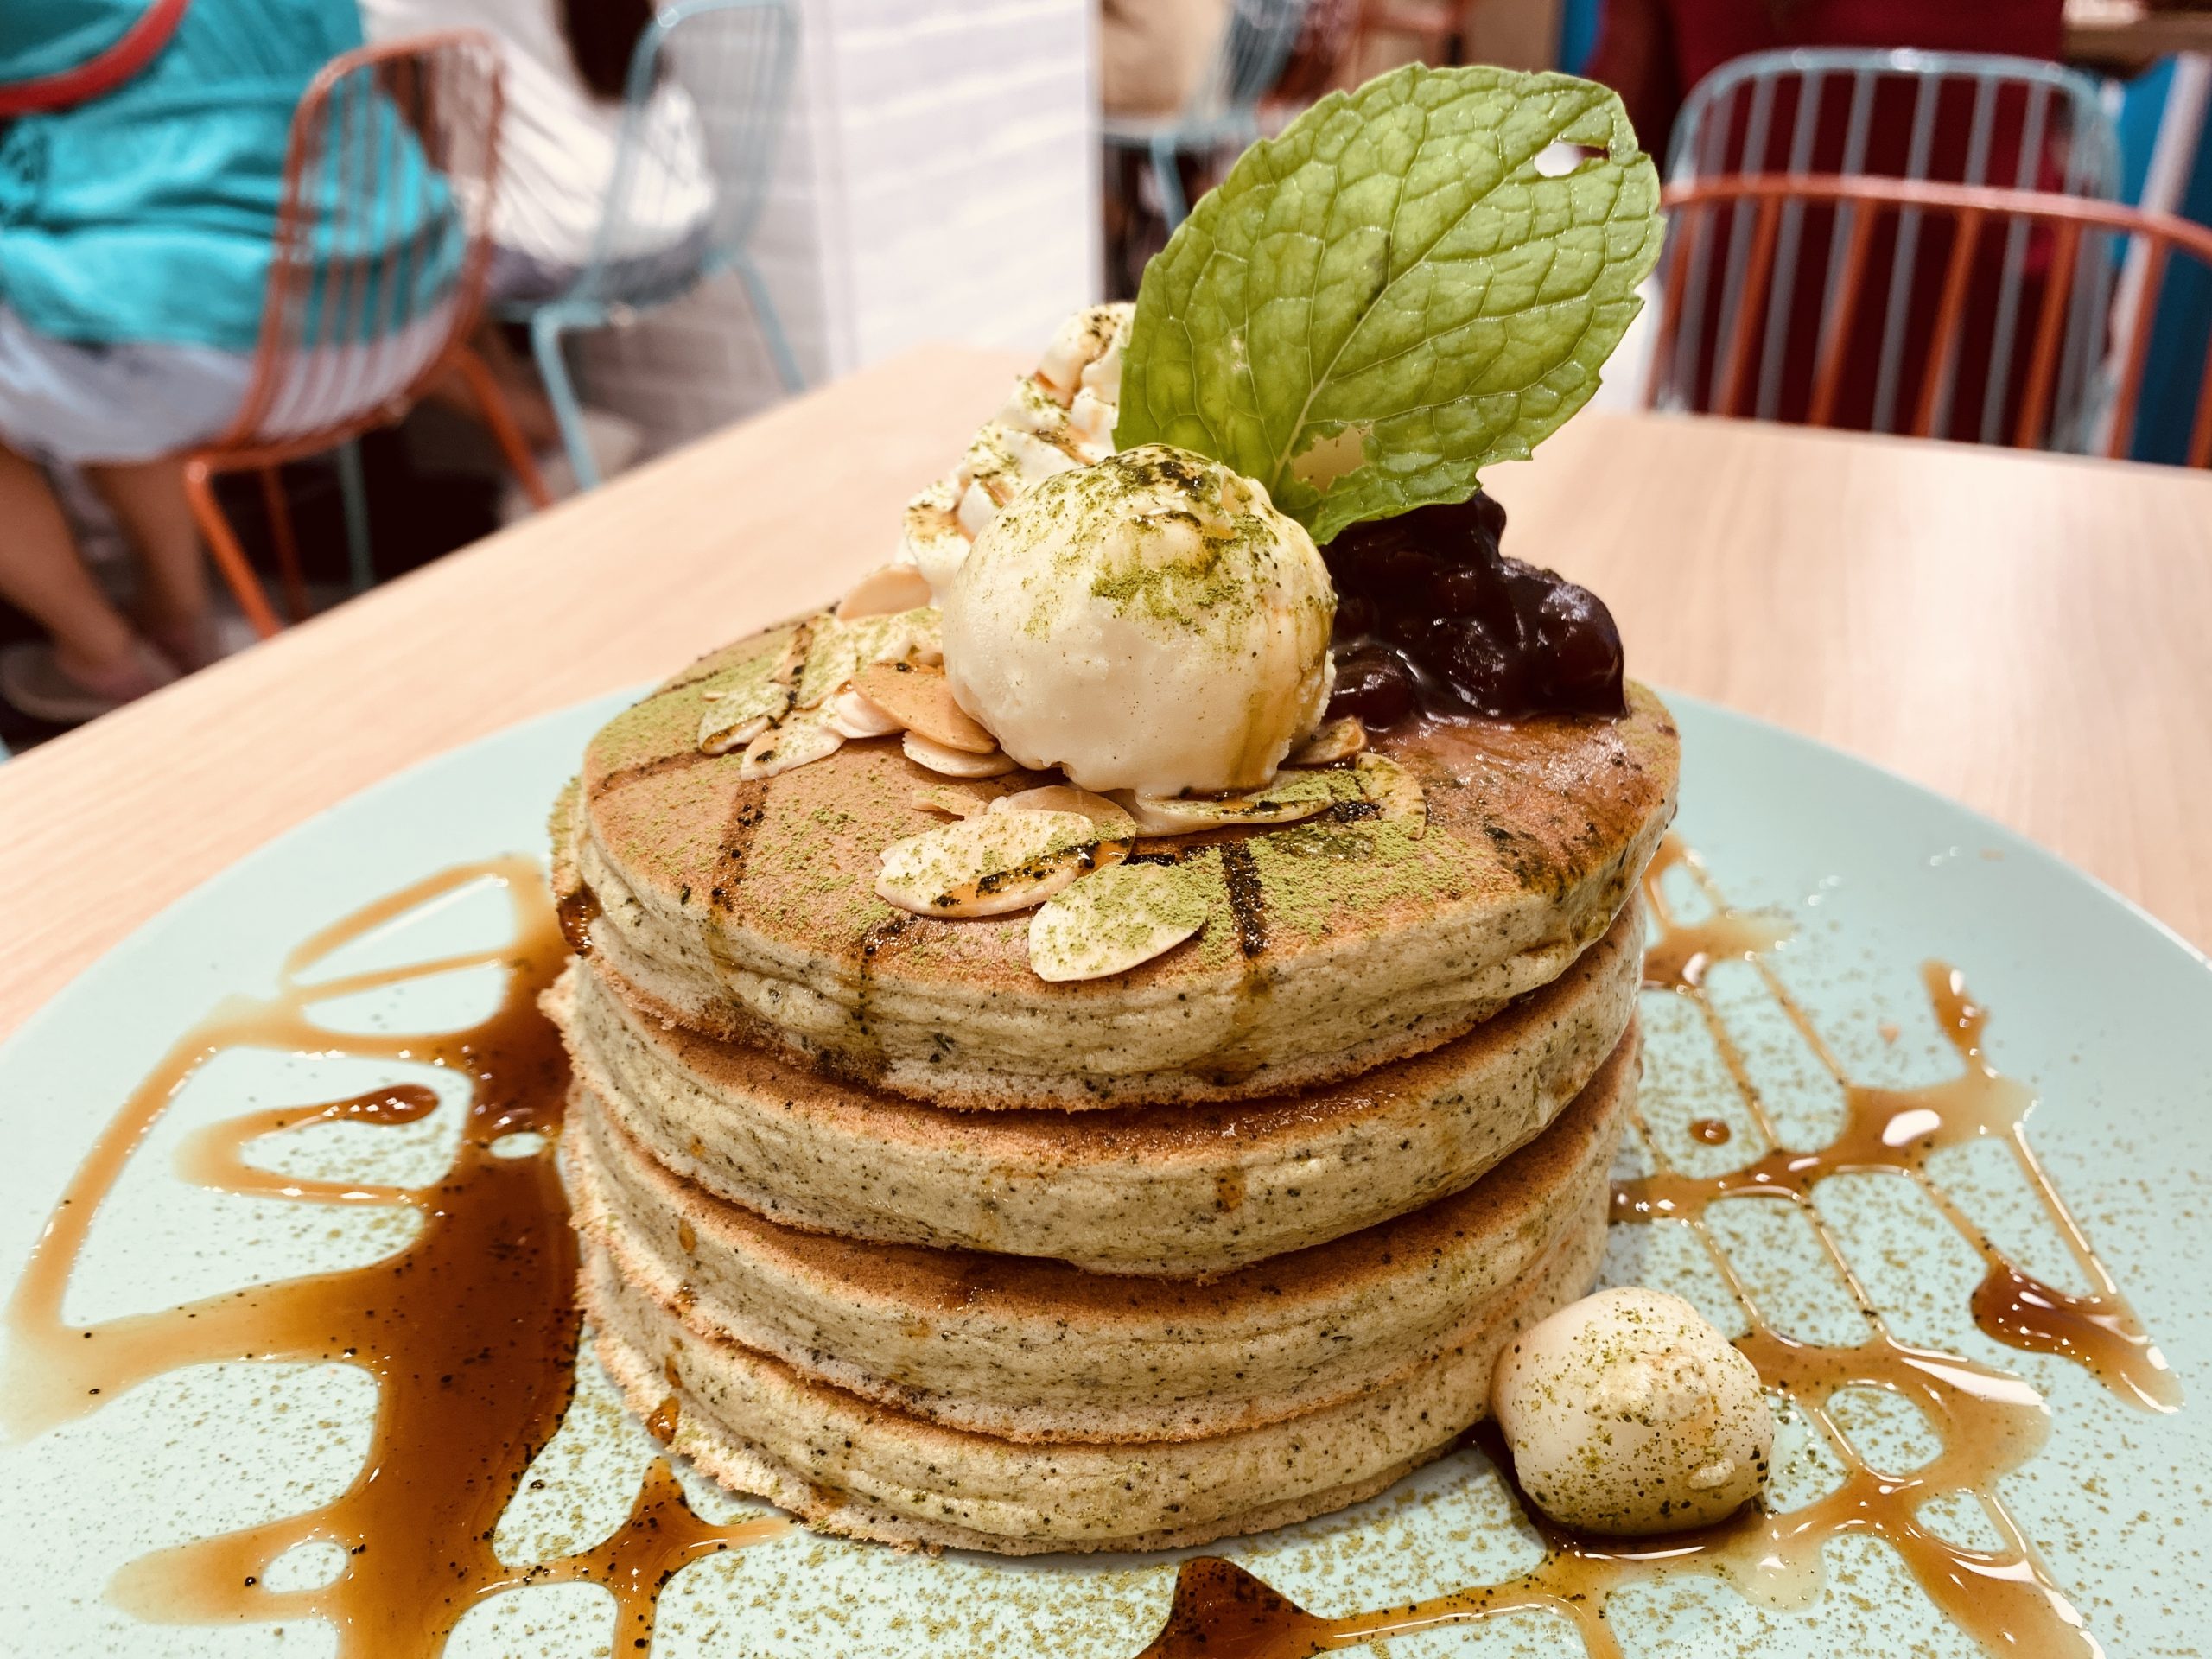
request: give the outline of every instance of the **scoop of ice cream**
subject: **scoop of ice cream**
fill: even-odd
[[[1556,1521],[1584,1530],[1611,1535],[1638,1535],[1706,1524],[1721,1519],[1758,1493],[1765,1479],[1774,1433],[1773,1420],[1755,1368],[1683,1298],[1637,1287],[1620,1287],[1584,1297],[1530,1328],[1501,1356],[1492,1381],[1491,1409],[1512,1450],[1515,1474],[1531,1500]]]
[[[1291,747],[1318,724],[1332,686],[1328,648],[1335,599],[1325,564],[1304,528],[1274,508],[1263,486],[1206,458],[1167,446],[1148,444],[1046,479],[1027,489],[993,518],[941,595],[946,673],[957,700],[1024,766],[1059,768],[1085,790],[1133,789],[1152,796],[1255,789],[1268,782]]]

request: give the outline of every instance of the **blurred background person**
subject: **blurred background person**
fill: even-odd
[[[695,269],[715,200],[697,111],[683,87],[668,79],[653,88],[642,106],[618,213],[610,213],[617,159],[628,114],[626,95],[632,53],[655,12],[650,0],[361,0],[368,38],[384,41],[457,28],[480,29],[493,37],[501,54],[505,110],[500,137],[500,184],[493,214],[493,260],[486,291],[493,302],[533,302],[566,292],[596,254],[630,270],[664,270],[677,280]]]
[[[1217,60],[1230,13],[1229,0],[1097,0],[1096,30],[1099,105],[1106,118],[1166,119],[1183,111]],[[1110,296],[1132,297],[1143,265],[1166,238],[1159,200],[1147,199],[1149,180],[1144,155],[1134,147],[1109,147],[1106,150],[1102,204]],[[1198,183],[1187,162],[1178,162],[1185,170],[1185,188]]]
[[[1362,0],[1096,0],[1099,98],[1107,137],[1103,186],[1109,296],[1133,297],[1146,263],[1163,245],[1175,218],[1220,178],[1251,136],[1275,131],[1339,79],[1363,16]],[[1159,143],[1172,137],[1173,185],[1163,173]]]
[[[1604,0],[1596,47],[1582,73],[1620,92],[1646,152],[1663,159],[1676,117],[1692,87],[1722,64],[1751,53],[1796,47],[1901,48],[2005,54],[2056,60],[2063,54],[2065,0]],[[1911,119],[1909,107],[1898,119],[1876,118],[1877,142],[1894,144],[1901,159]],[[1955,138],[1963,165],[1965,134]],[[1956,176],[1939,167],[1933,176]]]
[[[1161,116],[1177,113],[1189,103],[1203,76],[1212,65],[1229,15],[1228,0],[1100,0],[1098,42],[1102,105],[1109,115]]]
[[[0,696],[41,720],[78,722],[152,690],[219,654],[205,563],[183,493],[176,454],[219,435],[239,409],[251,380],[294,105],[318,68],[361,40],[354,0],[76,0],[0,5],[0,593],[50,636],[0,650]],[[83,563],[45,467],[79,467],[114,514],[136,566],[136,592],[126,611],[111,600]]]
[[[651,0],[359,0],[368,37],[378,41],[455,28],[478,28],[494,38],[501,55],[504,95],[499,185],[493,212],[493,256],[486,282],[486,302],[508,313],[569,293],[595,259],[603,264],[612,291],[626,294],[680,291],[695,276],[708,241],[715,198],[698,112],[683,87],[664,76],[633,112],[626,102],[632,54],[655,13]],[[557,493],[573,482],[542,387],[495,327],[486,327],[475,343],[495,374]],[[601,410],[586,410],[587,426],[602,474],[615,472],[635,455],[641,436],[634,426]],[[627,169],[616,177],[627,137]]]
[[[2061,123],[2034,120],[2026,86],[2008,85],[1985,108],[1971,79],[1885,76],[1876,86],[1863,123],[1853,118],[1853,99],[1781,74],[1761,116],[1748,98],[1734,98],[1695,137],[1694,152],[1672,156],[1676,123],[1694,87],[1723,65],[1751,54],[1791,48],[1904,48],[2056,60],[2064,50],[2064,0],[1969,0],[1934,7],[1912,0],[1605,0],[1587,74],[1620,92],[1643,146],[1674,178],[1689,173],[1782,170],[1783,139],[1797,132],[1800,99],[1818,97],[1802,170],[1904,177],[1913,173],[1937,181],[1965,182],[1978,163],[1980,181],[2056,190],[2066,175],[2069,133]],[[1831,412],[1833,424],[1862,429],[1883,424],[1885,306],[1869,302],[1855,315]],[[1690,320],[1671,372],[1688,407],[1706,410],[1715,397],[1726,286],[1690,283]],[[1780,340],[1775,414],[1802,420],[1812,404],[1824,308],[1792,294],[1775,296],[1789,320]],[[1951,226],[1932,228],[1908,277],[1903,335],[1909,369],[1935,327]],[[1961,432],[1979,429],[1990,378],[1991,336],[1968,329],[1958,346],[1951,415]],[[2007,283],[2005,245],[1992,238],[1975,254],[1967,298],[1969,315],[1992,315]],[[2050,277],[2054,238],[2040,229],[2031,237],[2014,275],[2021,313],[2035,317]],[[1819,205],[1803,213],[1799,271],[1807,283],[1825,269],[1839,226],[1835,210]],[[2017,331],[1998,381],[2005,402],[1996,416],[2010,431],[2027,382],[2032,331]],[[1737,226],[1726,215],[1707,227],[1700,256],[1710,270],[1735,268]],[[1886,273],[1897,248],[1895,220],[1878,226],[1866,270]],[[2029,133],[2041,130],[2037,154],[2022,155]]]

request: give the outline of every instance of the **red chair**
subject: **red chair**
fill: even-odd
[[[281,626],[213,492],[217,474],[258,470],[291,618],[307,614],[306,592],[277,467],[346,444],[361,432],[395,423],[436,383],[457,376],[530,498],[542,507],[550,499],[528,448],[489,372],[466,344],[480,313],[502,106],[498,48],[483,33],[458,29],[357,49],[331,60],[308,87],[292,121],[254,376],[235,421],[219,440],[185,456],[185,488],[197,522],[246,617],[264,638]]]
[[[1794,354],[1785,373],[1799,386],[1793,416],[1813,426],[1851,424],[1853,370],[1897,353],[1905,364],[1903,401],[1916,435],[1969,437],[1995,429],[2013,446],[2130,454],[2154,322],[2177,254],[2212,271],[2212,228],[2111,202],[2029,191],[1899,180],[1780,174],[1723,175],[1668,188],[1671,241],[1649,401],[1723,415],[1742,415],[1774,352]],[[1753,213],[1747,259],[1729,315],[1716,317],[1710,359],[1694,362],[1683,352],[1685,272],[1701,238],[1715,235],[1723,212],[1749,205]],[[1776,241],[1785,215],[1818,215],[1828,252],[1800,259],[1788,284],[1774,280]],[[2186,453],[2190,466],[2212,465],[2212,352],[2208,350]],[[2104,261],[2115,263],[2120,274],[2112,308],[2082,302],[2102,292]]]

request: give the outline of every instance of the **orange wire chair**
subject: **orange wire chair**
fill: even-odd
[[[502,101],[498,48],[482,32],[458,29],[359,48],[332,60],[310,83],[292,118],[254,376],[237,416],[223,436],[184,457],[185,491],[198,524],[248,620],[265,638],[281,626],[213,492],[217,474],[257,469],[290,614],[300,620],[308,610],[296,543],[276,468],[284,461],[327,451],[367,430],[395,423],[435,383],[457,375],[529,497],[540,507],[550,499],[528,448],[488,371],[466,344],[479,315],[487,261]]]
[[[1802,421],[1819,428],[1837,424],[1847,373],[1873,357],[1862,321],[1879,315],[1881,356],[1901,350],[1915,365],[1910,432],[1919,436],[1953,436],[1966,377],[1961,368],[1970,346],[1981,351],[1980,398],[1998,400],[2012,448],[2073,448],[2118,457],[2130,453],[2158,303],[2177,252],[2212,271],[2212,230],[2183,219],[2105,201],[2008,188],[1885,179],[1780,174],[1719,175],[1668,188],[1671,238],[1649,401],[1737,416],[1766,368],[1765,355],[1797,340],[1812,346],[1802,375]],[[1752,206],[1747,274],[1731,315],[1719,318],[1711,361],[1693,361],[1682,352],[1684,274],[1702,238],[1721,232],[1721,209]],[[1991,312],[1975,296],[1993,274],[2009,283],[2015,272],[1991,273],[1987,258],[2001,237],[2009,250],[2021,245],[2008,231],[2026,224],[2037,266],[2032,328],[2017,353],[1990,342]],[[1776,245],[1785,218],[1813,208],[1829,217],[1834,258],[1812,263],[1826,277],[1780,288],[1772,279]],[[2190,467],[2212,465],[2212,351],[2208,351],[2186,454]],[[2111,312],[2077,302],[2088,274],[2108,268],[2117,246],[2126,252]],[[2063,423],[2053,413],[2061,378],[2070,375],[2085,388],[2078,416]],[[1892,299],[1878,309],[1863,303],[1871,265],[1885,272]],[[1873,260],[1874,242],[1885,233],[1905,257]],[[1777,305],[1808,328],[1765,326]],[[1914,257],[1929,254],[1929,281],[1915,289]]]

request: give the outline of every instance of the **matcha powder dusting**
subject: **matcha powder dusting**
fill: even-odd
[[[1042,907],[1030,921],[1029,949],[1032,968],[1048,982],[1093,979],[1121,973],[1177,945],[1205,927],[1220,881],[1218,861],[1207,855],[1175,863],[1124,863],[1089,874]]]

